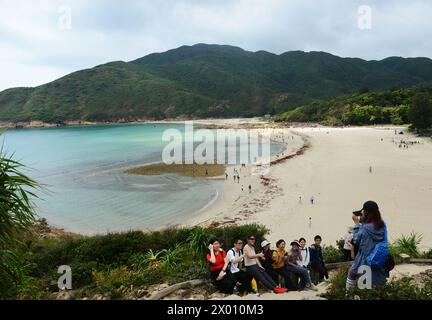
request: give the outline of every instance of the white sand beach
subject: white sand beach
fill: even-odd
[[[248,167],[240,170],[240,184],[233,182],[232,172],[233,168],[228,168],[229,179],[225,182],[223,198],[197,217],[185,223],[189,225],[217,223],[248,223],[257,222],[265,225],[271,230],[269,240],[274,242],[281,238],[289,240],[305,237],[310,243],[316,234],[323,236],[323,243],[329,245],[343,237],[348,226],[352,225],[351,212],[355,209],[359,209],[366,200],[375,200],[380,206],[384,218],[388,225],[390,242],[400,236],[416,232],[423,235],[422,248],[432,248],[432,235],[430,231],[432,223],[432,143],[430,139],[417,137],[405,131],[404,135],[395,134],[395,129],[401,130],[405,128],[388,127],[312,128],[274,129],[272,135],[279,135],[283,132],[286,137],[294,136],[295,140],[286,139],[288,146],[286,153],[295,153],[303,144],[303,140],[298,134],[306,136],[311,146],[305,153],[271,167],[269,180],[263,181],[260,177],[251,175]],[[402,139],[421,142],[405,148],[399,148],[394,141]],[[267,135],[272,129],[259,129]],[[248,185],[252,185],[252,193],[248,191]],[[313,195],[315,204],[309,203]],[[240,191],[243,184],[245,191]],[[301,204],[298,197],[302,197]]]

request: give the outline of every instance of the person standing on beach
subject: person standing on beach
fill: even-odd
[[[310,200],[310,201],[313,206],[314,202],[314,196],[312,196]]]
[[[309,217],[309,229],[313,228],[312,227],[312,219],[313,218]]]
[[[370,166],[369,169],[369,173],[372,173],[372,166]]]
[[[241,176],[237,175],[237,182],[240,183],[240,177]]]
[[[252,191],[252,187],[253,186],[249,185],[249,193],[253,192]]]
[[[236,181],[236,175],[233,176],[234,182],[235,184]]]
[[[300,195],[299,200],[299,204],[303,203],[302,202],[302,197]]]
[[[225,173],[226,179],[227,181],[228,179],[228,173]]]

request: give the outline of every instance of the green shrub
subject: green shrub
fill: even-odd
[[[159,257],[165,252],[164,250],[158,251],[153,251],[151,248],[146,254],[142,253],[133,255],[130,259],[130,265],[135,268],[142,269],[148,267],[148,266],[155,267],[160,263]]]
[[[23,253],[17,250],[0,250],[0,299],[10,299],[17,295],[23,287],[27,286],[29,280],[31,279],[28,274],[32,267],[32,265],[28,260],[28,253]]]
[[[269,230],[263,226],[256,224],[249,224],[247,225],[233,226],[229,226],[221,228],[216,228],[211,230],[214,235],[220,240],[222,245],[224,249],[228,250],[233,246],[233,242],[235,238],[240,238],[245,242],[248,236],[252,234],[255,235],[257,244],[261,243],[269,232]]]
[[[421,256],[423,258],[428,259],[432,259],[432,249],[427,250],[429,251],[424,252]]]
[[[109,293],[113,297],[115,298],[120,296],[119,288],[124,285],[128,285],[129,272],[126,267],[118,268],[101,272],[94,272],[93,275],[97,288],[101,290],[105,294]]]
[[[415,281],[413,277],[404,277],[389,282],[385,285],[380,287],[376,287],[372,289],[365,289],[361,290],[357,288],[346,294],[346,280],[349,268],[338,271],[331,279],[328,291],[321,296],[330,300],[350,300],[354,299],[361,300],[430,300],[432,297],[432,278],[430,277],[424,280],[421,286]]]
[[[343,252],[340,249],[333,246],[323,246],[322,249],[324,259],[325,263],[330,263],[343,262],[344,260]]]
[[[393,244],[389,244],[389,255],[392,256],[396,264],[399,264],[403,262],[401,257],[400,256],[400,252],[399,248],[395,245]]]
[[[337,248],[343,253],[345,242],[345,240],[343,239],[339,239],[341,240],[337,240],[336,243]]]
[[[402,253],[407,254],[412,257],[417,257],[419,256],[419,252],[418,247],[421,242],[422,238],[423,237],[419,234],[415,233],[412,233],[408,236],[404,236],[404,235],[400,238],[396,240],[395,244],[396,250],[399,254]]]
[[[330,300],[342,300],[348,298],[345,296],[346,280],[348,275],[349,269],[349,267],[345,267],[336,272],[330,279],[329,282],[330,284],[326,293],[321,296],[323,297]]]
[[[32,266],[30,274],[35,277],[50,281],[58,279],[57,268],[61,265],[71,265],[74,289],[95,285],[95,279],[109,279],[115,275],[114,270],[125,267],[130,273],[119,282],[133,282],[132,278],[144,285],[148,285],[166,281],[189,280],[196,276],[207,276],[208,270],[204,255],[207,249],[207,242],[211,235],[217,236],[225,250],[230,248],[234,239],[238,237],[245,240],[248,234],[255,234],[258,244],[269,231],[261,226],[253,224],[240,226],[229,226],[221,228],[203,228],[199,227],[172,229],[146,233],[139,231],[71,239],[64,239],[56,241],[40,241],[32,245],[30,249],[32,253],[31,258]]]
[[[188,253],[188,249],[185,245],[177,244],[174,246],[176,247],[170,248],[164,251],[161,257],[161,267],[165,268],[172,269],[176,268],[178,264],[182,261],[184,261],[189,257],[193,259],[195,256],[191,257],[190,252],[190,250]]]
[[[187,242],[191,250],[197,254],[199,256],[204,256],[206,251],[207,251],[207,243],[210,237],[211,237],[210,230],[202,227],[197,227],[193,229],[192,229],[187,239]]]

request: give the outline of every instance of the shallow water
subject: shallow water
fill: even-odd
[[[136,229],[157,229],[177,224],[194,215],[201,209],[217,198],[221,193],[223,182],[198,179],[172,174],[157,176],[143,176],[124,174],[125,168],[161,161],[162,150],[166,144],[161,138],[164,131],[169,128],[184,130],[182,125],[165,124],[147,125],[117,125],[10,130],[5,133],[3,137],[5,148],[9,154],[13,152],[16,158],[32,169],[26,173],[46,186],[47,191],[40,195],[42,199],[36,201],[38,216],[46,217],[51,224],[64,228],[69,231],[89,234]],[[281,149],[281,145],[273,144],[271,153],[276,153]]]

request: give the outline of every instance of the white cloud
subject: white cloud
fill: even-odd
[[[0,0],[0,90],[14,86],[32,86],[44,83],[71,72],[114,60],[131,60],[153,52],[160,52],[186,44],[190,45],[200,42],[236,45],[248,50],[265,50],[276,53],[292,50],[325,51],[342,56],[360,57],[367,59],[381,59],[388,56],[429,56],[432,51],[432,30],[429,26],[429,18],[432,13],[432,1],[420,0],[405,1],[365,0],[358,1],[334,0],[323,1],[301,0],[177,0],[155,1],[129,0],[121,2],[116,0],[17,0]],[[357,26],[358,15],[357,10],[360,5],[369,5],[372,9],[372,30],[360,30]],[[63,31],[58,28],[59,8],[67,4],[71,7],[72,29]]]

